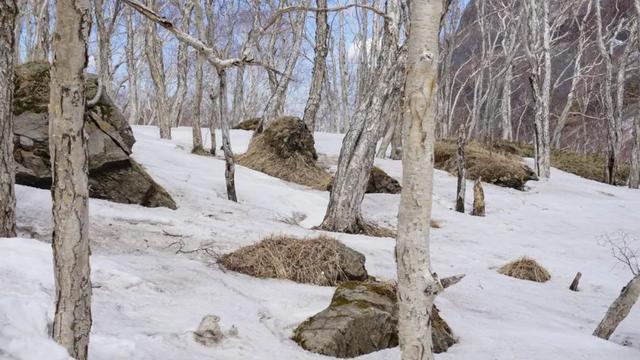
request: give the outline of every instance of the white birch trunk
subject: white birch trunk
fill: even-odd
[[[385,33],[383,37],[383,43],[375,71],[370,82],[366,85],[367,92],[358,103],[358,107],[343,141],[338,162],[338,167],[331,191],[329,203],[324,219],[320,226],[323,230],[351,233],[360,233],[364,231],[365,225],[361,213],[361,207],[370,173],[374,161],[377,142],[379,138],[382,107],[392,94],[396,87],[400,87],[403,79],[403,66],[406,59],[400,53],[398,49],[399,34],[400,8],[397,0],[390,0],[387,4],[387,16],[385,20]]]
[[[170,118],[171,114],[169,109],[167,92],[166,88],[165,73],[162,47],[157,33],[156,24],[152,21],[148,21],[145,38],[145,52],[149,67],[149,72],[152,78],[155,91],[156,103],[156,118],[159,129],[161,139],[171,139],[171,129]],[[147,0],[147,6],[153,10],[155,7],[156,0]]]
[[[410,9],[410,28],[407,43],[408,50],[404,118],[403,188],[398,216],[398,231],[396,247],[397,272],[398,276],[399,338],[402,360],[433,360],[432,343],[431,314],[435,298],[442,289],[440,282],[432,275],[429,246],[429,235],[431,214],[433,179],[433,162],[435,119],[435,94],[437,87],[438,42],[439,26],[444,3],[440,0],[412,1]]]
[[[56,30],[53,46],[54,53],[51,71],[51,84],[49,110],[50,128],[50,149],[52,170],[53,230],[52,246],[53,250],[56,303],[52,338],[66,349],[72,357],[78,360],[86,360],[91,326],[91,300],[89,224],[88,209],[88,166],[87,137],[84,127],[85,97],[85,80],[84,71],[88,63],[87,48],[91,26],[90,0],[56,0]]]
[[[15,175],[13,149],[13,102],[14,80],[14,48],[15,34],[14,29],[18,10],[15,0],[0,1],[0,237],[16,237],[15,216],[15,209],[16,203],[14,185],[15,187]]]
[[[309,94],[303,116],[303,120],[312,133],[315,131],[316,116],[320,106],[322,90],[326,74],[326,60],[328,53],[328,15],[326,11],[318,11],[316,14],[315,52],[314,64]],[[316,0],[317,8],[327,8],[327,0]]]
[[[609,339],[617,327],[628,315],[640,296],[640,275],[636,275],[622,290],[620,295],[612,304],[609,308],[605,316],[592,335],[605,339]]]
[[[222,144],[225,160],[225,174],[227,193],[228,199],[237,203],[237,197],[235,187],[235,170],[234,155],[231,148],[230,139],[230,130],[227,112],[227,91],[226,70],[222,69],[218,69],[219,85],[218,101],[219,108],[218,117],[222,132]]]
[[[125,53],[127,65],[128,79],[128,120],[129,124],[139,124],[140,117],[139,116],[139,97],[137,60],[135,54],[136,43],[135,40],[136,33],[134,29],[133,18],[134,9],[127,9],[126,20],[127,42],[125,46]]]
[[[32,61],[49,61],[49,24],[50,19],[49,14],[49,0],[37,0],[32,3],[32,7],[36,20],[36,24],[34,46],[31,58]]]

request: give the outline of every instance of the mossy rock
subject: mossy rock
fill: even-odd
[[[378,167],[374,166],[371,171],[367,188],[366,193],[377,193],[398,194],[401,192],[402,188],[400,184],[397,180],[390,176],[384,171]]]
[[[84,118],[85,122],[84,131],[88,139],[87,144],[89,159],[89,189],[90,197],[128,204],[139,204],[143,206],[176,208],[175,202],[164,188],[155,182],[145,170],[130,157],[135,140],[132,130],[121,112],[103,90],[96,104],[86,109]],[[16,180],[18,184],[48,189],[51,185],[51,169],[49,149],[49,119],[48,115],[50,72],[48,62],[31,62],[16,67],[14,102],[14,156],[16,163]],[[95,97],[98,89],[97,75],[86,74],[86,96],[88,100]]]
[[[360,282],[353,281],[342,284],[336,290],[328,308],[306,320],[295,329],[293,339],[302,347],[309,351],[329,356],[344,358],[350,358],[397,346],[398,342],[397,326],[398,320],[398,313],[396,301],[396,289],[394,284],[390,283],[370,281]],[[444,352],[457,341],[449,326],[440,316],[438,309],[434,306],[432,317],[432,338],[434,345],[433,352],[438,353]]]

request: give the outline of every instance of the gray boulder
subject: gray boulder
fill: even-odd
[[[96,105],[87,109],[85,115],[85,129],[88,139],[90,197],[128,204],[137,204],[149,207],[167,207],[175,210],[176,204],[167,191],[155,182],[144,169],[130,157],[135,140],[131,128],[122,114],[109,97],[103,93]],[[16,67],[14,103],[14,157],[16,161],[16,182],[19,184],[49,189],[51,185],[50,159],[48,138],[49,64],[45,62],[32,62]],[[97,77],[90,74],[87,78],[87,98],[93,98],[97,90]]]
[[[342,358],[350,358],[397,346],[398,342],[397,328],[398,318],[398,313],[396,301],[396,289],[393,284],[377,282],[349,282],[341,285],[336,289],[329,307],[308,319],[296,328],[294,332],[293,340],[306,350],[324,355]],[[438,309],[434,307],[432,319],[434,352],[439,353],[444,352],[457,341],[446,322],[440,317]]]

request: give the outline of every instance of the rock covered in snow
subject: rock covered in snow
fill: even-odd
[[[198,328],[194,333],[194,340],[202,345],[210,347],[216,345],[226,337],[234,337],[238,336],[238,328],[234,325],[224,334],[219,324],[220,318],[215,315],[205,315],[201,321]]]
[[[149,207],[167,207],[175,209],[176,204],[169,194],[149,176],[147,172],[130,157],[135,140],[132,130],[121,112],[107,95],[103,92],[97,104],[87,109],[85,115],[85,131],[88,138],[90,197],[122,203],[138,204]],[[16,183],[41,188],[49,188],[51,184],[51,169],[49,150],[49,122],[48,115],[50,67],[47,62],[32,62],[21,65],[16,68],[14,103],[14,155],[16,162]],[[93,98],[98,90],[97,77],[90,74],[87,78],[87,98]]]
[[[397,346],[398,342],[397,328],[398,316],[395,285],[390,283],[374,282],[349,282],[339,286],[336,290],[329,307],[303,322],[294,332],[293,340],[307,350],[324,355],[346,358],[354,357]],[[446,322],[440,317],[438,309],[434,307],[434,311],[432,316],[434,352],[439,353],[444,352],[457,341]]]
[[[194,340],[205,346],[212,346],[218,343],[223,339],[224,335],[221,329],[219,324],[220,318],[215,315],[206,315],[201,321],[197,331],[194,332]]]

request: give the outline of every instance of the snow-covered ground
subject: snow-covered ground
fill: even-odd
[[[209,254],[190,251],[200,248],[219,254],[256,242],[269,233],[287,233],[304,236],[318,233],[309,229],[322,221],[329,193],[311,190],[239,166],[235,172],[239,204],[226,201],[223,160],[190,154],[191,128],[174,129],[172,141],[158,140],[156,128],[136,127],[134,157],[175,197],[179,210],[152,209],[92,199],[90,204],[92,241],[93,317],[90,357],[97,360],[130,359],[323,359],[302,349],[289,339],[295,326],[328,305],[334,288],[298,284],[288,281],[258,279],[220,269]],[[590,335],[623,285],[632,277],[629,271],[615,261],[603,239],[623,232],[640,239],[640,192],[593,182],[554,169],[549,182],[531,182],[527,192],[486,185],[487,217],[479,218],[453,212],[455,177],[436,171],[433,216],[442,226],[432,231],[433,268],[442,276],[465,273],[468,277],[436,299],[443,315],[461,341],[436,359],[494,360],[531,359],[565,360],[570,359],[640,359],[640,305],[635,308],[608,342]],[[18,219],[21,239],[0,239],[0,359],[67,359],[65,352],[46,337],[53,311],[53,283],[50,244],[50,192],[18,185]],[[352,235],[331,234],[366,255],[368,271],[377,278],[395,278],[394,240]],[[543,284],[513,279],[496,273],[496,267],[525,255],[535,258],[552,273],[551,281]],[[239,334],[210,349],[193,341],[192,332],[206,314],[218,314],[224,331],[235,325]],[[365,217],[382,225],[395,226],[399,195],[368,194],[363,204]],[[339,151],[341,135],[316,133],[317,151],[335,159]],[[245,152],[251,135],[247,131],[232,131],[232,143],[236,153]],[[399,161],[377,160],[377,165],[400,180],[402,167]],[[399,359],[398,348],[362,356],[362,359]],[[577,271],[582,271],[581,292],[568,291],[569,284]],[[285,223],[296,212],[307,216],[300,226]]]

